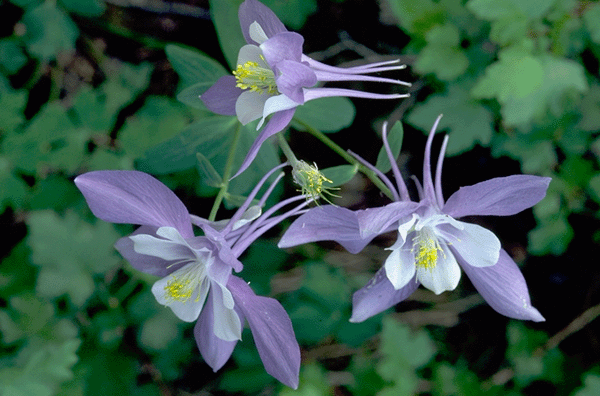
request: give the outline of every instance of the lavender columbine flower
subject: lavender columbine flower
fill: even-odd
[[[259,354],[268,373],[290,387],[297,388],[300,362],[300,352],[289,317],[279,302],[272,298],[257,296],[241,278],[232,275],[232,270],[241,271],[244,265],[237,259],[247,247],[263,233],[284,219],[298,213],[307,203],[302,203],[284,214],[272,216],[274,212],[287,205],[306,198],[299,196],[283,201],[261,215],[260,207],[264,204],[275,183],[270,188],[257,206],[248,207],[267,179],[279,166],[267,174],[255,188],[245,202],[229,221],[213,222],[189,214],[184,205],[171,190],[150,175],[136,171],[95,171],[78,176],[75,181],[93,213],[102,220],[117,223],[128,223],[142,225],[132,235],[120,239],[114,247],[138,270],[162,277],[152,286],[152,292],[160,304],[167,306],[181,319],[188,322],[196,321],[194,332],[198,347],[205,360],[215,372],[226,363],[242,333],[245,320],[249,323]],[[200,226],[205,236],[194,236],[192,224]]]
[[[445,202],[441,190],[442,163],[447,142],[446,136],[438,159],[434,181],[431,174],[430,151],[439,117],[433,126],[426,144],[422,186],[417,182],[420,199],[419,203],[411,202],[396,162],[391,153],[384,128],[384,143],[396,181],[396,187],[372,165],[364,163],[377,173],[392,192],[396,201],[384,207],[355,211],[329,206],[313,208],[298,218],[288,229],[279,244],[282,248],[319,240],[335,240],[352,253],[358,252],[376,236],[394,230],[398,230],[398,240],[389,248],[391,252],[384,265],[366,286],[356,292],[353,297],[353,312],[350,321],[360,322],[404,300],[421,284],[438,294],[456,288],[463,270],[486,301],[498,312],[509,317],[543,322],[543,317],[531,304],[526,283],[516,264],[501,247],[498,238],[490,231],[480,226],[455,220],[464,216],[481,215],[509,216],[537,204],[544,196],[551,178],[526,175],[516,175],[491,179],[468,187],[462,187]]]
[[[310,58],[302,53],[303,37],[297,33],[287,31],[283,24],[271,10],[256,0],[247,0],[240,6],[238,14],[243,34],[248,44],[241,48],[238,56],[237,69],[233,72],[234,76],[226,76],[221,78],[201,96],[202,101],[213,112],[224,115],[236,115],[243,125],[260,118],[257,130],[263,125],[266,116],[273,115],[263,130],[259,133],[236,176],[245,170],[256,156],[263,142],[268,138],[283,129],[291,121],[296,107],[310,100],[326,97],[339,96],[367,98],[372,99],[391,99],[407,97],[407,94],[378,94],[339,88],[311,88],[319,82],[336,81],[366,81],[381,82],[411,86],[408,83],[393,79],[370,76],[365,74],[402,69],[405,65],[395,65],[398,61],[380,62],[352,68],[341,68],[325,65]]]

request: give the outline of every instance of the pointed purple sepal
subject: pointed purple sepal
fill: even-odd
[[[227,75],[220,78],[206,91],[200,96],[200,98],[207,108],[213,112],[222,115],[236,115],[236,101],[243,92],[240,88],[236,87],[236,77]]]
[[[231,276],[227,286],[234,296],[235,303],[243,313],[250,326],[256,346],[267,373],[293,389],[297,389],[299,381],[300,351],[289,316],[279,302],[272,298],[257,296],[243,280],[235,276]]]
[[[295,112],[295,108],[284,110],[273,114],[271,118],[263,129],[254,141],[243,162],[240,168],[232,178],[232,179],[236,177],[249,167],[252,162],[256,157],[263,143],[270,137],[279,132],[287,126],[291,120]]]
[[[486,267],[474,267],[465,263],[464,259],[454,251],[456,257],[462,268],[478,291],[492,308],[501,314],[511,318],[526,320],[531,320],[537,322],[545,321],[544,317],[531,304],[529,293],[524,277],[516,264],[508,254],[501,248],[499,261],[494,265]]]
[[[471,186],[462,187],[449,198],[441,211],[455,218],[474,215],[487,215],[506,216],[515,214],[533,206],[545,197],[551,178],[528,175],[513,175],[505,177],[496,178],[481,182]]]
[[[283,24],[272,11],[257,0],[246,0],[240,5],[238,13],[239,18],[242,31],[247,43],[259,45],[260,44],[251,39],[249,32],[250,25],[254,22],[258,22],[258,23],[269,38],[279,33],[287,32],[287,30]]]
[[[391,203],[383,207],[371,208],[356,212],[361,236],[364,238],[372,238],[380,234],[391,231],[398,228],[398,221],[404,218],[410,218],[411,214],[420,206],[418,203],[401,201]]]
[[[153,177],[145,173],[137,171],[93,171],[81,175],[75,178],[75,183],[84,196],[92,212],[99,218],[108,222],[123,223],[161,227],[169,226],[178,230],[182,237],[187,238],[193,237],[192,226],[189,213],[184,205],[174,193],[162,183]]]
[[[419,283],[414,276],[406,285],[398,290],[396,290],[388,279],[383,266],[365,286],[354,293],[353,299],[352,315],[349,322],[361,322],[397,304],[405,299],[409,296],[418,288]]]
[[[345,208],[329,205],[314,207],[296,219],[286,231],[278,244],[279,248],[285,248],[311,242],[330,240],[335,241],[352,253],[358,253],[372,240],[375,235],[373,235],[368,238],[362,238],[360,234],[359,224],[355,212]]]

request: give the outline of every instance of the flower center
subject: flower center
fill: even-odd
[[[164,287],[165,294],[168,300],[186,303],[194,294],[200,284],[206,279],[206,265],[202,262],[194,262],[185,266],[171,274],[169,279]],[[194,301],[199,301],[201,295],[198,293]]]
[[[273,71],[267,68],[261,67],[257,62],[251,61],[247,61],[242,65],[238,64],[237,69],[232,72],[236,79],[236,87],[244,90],[249,89],[255,92],[262,93],[266,92],[270,94],[278,94],[277,86],[275,81],[275,77]]]
[[[424,268],[432,270],[434,269],[437,263],[439,252],[444,253],[433,231],[428,227],[424,227],[420,231],[416,231],[416,235],[413,241],[413,250],[415,253],[415,265],[419,268]]]

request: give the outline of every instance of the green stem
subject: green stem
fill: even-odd
[[[232,144],[231,144],[223,176],[223,181],[220,189],[216,197],[208,219],[210,221],[215,221],[218,210],[227,192],[229,185],[230,178],[232,173],[233,165],[237,148],[241,135],[241,124],[237,123],[237,124]]]
[[[296,164],[299,162],[289,145],[281,133],[278,133],[277,136],[279,145],[291,166],[296,168]]]
[[[381,180],[376,173],[362,164],[355,158],[334,142],[322,132],[314,128],[301,120],[294,118],[294,120],[300,124],[312,135],[318,139],[343,158],[349,163],[357,167],[359,171],[369,178],[383,193],[391,199],[393,199],[392,193],[388,188]]]

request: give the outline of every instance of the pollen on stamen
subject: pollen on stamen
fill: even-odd
[[[236,79],[236,87],[244,90],[248,89],[254,92],[260,93],[279,94],[275,80],[274,74],[272,70],[262,67],[256,62],[248,61],[243,64],[244,65],[238,64],[236,69],[232,72]]]
[[[425,228],[418,232],[418,234],[415,238],[413,246],[413,250],[415,254],[415,264],[417,267],[432,270],[436,267],[439,253],[445,254],[435,236],[428,230]]]
[[[195,286],[194,282],[186,277],[181,278],[173,276],[166,284],[164,288],[165,293],[169,300],[185,303],[192,298],[195,290]],[[200,300],[198,295],[195,300],[196,302]]]
[[[332,184],[333,181],[324,176],[317,168],[316,164],[312,165],[307,164],[306,162],[301,160],[294,167],[292,173],[294,180],[301,188],[301,193],[308,199],[312,199],[316,201],[321,198],[330,203],[332,203],[323,195],[325,194],[336,197],[338,197],[329,191],[338,189],[336,188],[326,186],[324,183]]]

